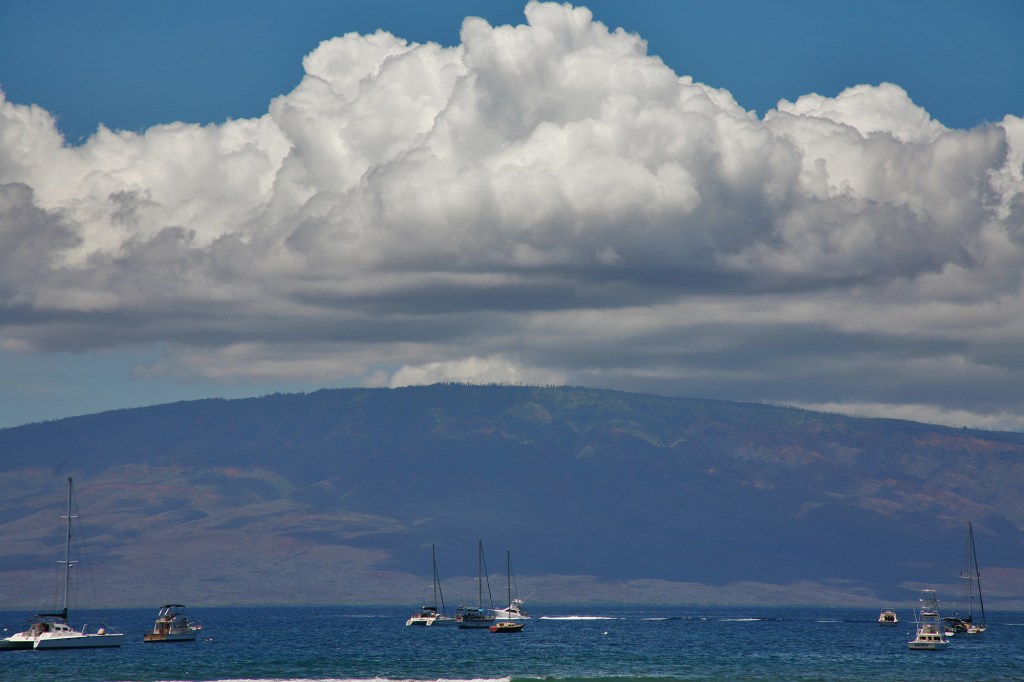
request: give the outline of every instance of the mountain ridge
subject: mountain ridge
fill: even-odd
[[[0,552],[0,574],[12,588],[4,599],[11,606],[27,606],[38,597],[37,567],[51,564],[62,476],[75,475],[93,561],[105,574],[95,598],[116,605],[127,600],[240,603],[395,602],[414,602],[423,596],[424,549],[436,543],[449,591],[471,582],[476,540],[482,538],[492,556],[511,549],[521,578],[544,599],[711,602],[764,599],[774,603],[862,603],[909,599],[915,585],[944,585],[954,600],[967,521],[973,521],[992,603],[1024,608],[1024,435],[821,413],[780,406],[582,388],[441,384],[397,389],[335,389],[234,400],[211,399],[113,411],[0,430],[0,531],[7,540]],[[168,565],[167,556],[185,556],[185,565]]]

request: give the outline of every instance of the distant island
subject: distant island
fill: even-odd
[[[0,609],[34,609],[52,590],[54,549],[59,546],[62,485],[67,475],[74,475],[98,606],[146,606],[173,601],[207,605],[271,603],[416,604],[428,595],[431,583],[430,546],[435,545],[446,599],[475,598],[476,542],[483,539],[496,598],[502,595],[505,551],[515,556],[519,587],[533,603],[642,603],[872,606],[910,601],[921,586],[932,586],[951,607],[959,595],[967,523],[972,521],[989,607],[1024,610],[1024,435],[820,413],[777,406],[570,387],[441,384],[397,389],[338,389],[237,400],[212,399],[120,410],[0,430],[0,576],[6,586]]]

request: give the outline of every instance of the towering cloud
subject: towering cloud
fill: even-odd
[[[854,85],[834,98],[809,94],[759,116],[738,106],[730,93],[675,73],[647,51],[641,37],[603,26],[584,8],[530,2],[524,25],[492,27],[481,19],[466,18],[458,47],[410,44],[385,32],[339,37],[321,44],[304,59],[305,77],[292,92],[271,102],[264,117],[203,126],[180,122],[135,133],[101,129],[81,146],[66,145],[47,111],[0,99],[0,347],[10,352],[103,349],[135,344],[165,348],[161,361],[138,369],[140,376],[303,378],[381,384],[449,379],[566,382],[819,405],[870,412],[906,404],[904,416],[1024,426],[1021,281],[1024,232],[1024,120],[1015,117],[971,130],[947,130],[894,84]]]

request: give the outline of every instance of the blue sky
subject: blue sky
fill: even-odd
[[[0,6],[0,82],[11,101],[40,104],[56,115],[71,141],[93,133],[97,125],[134,130],[172,121],[213,122],[265,114],[269,98],[290,91],[302,77],[301,59],[321,41],[352,31],[370,33],[380,28],[411,41],[457,44],[462,17],[476,14],[495,24],[522,23],[524,2],[379,0],[343,2],[318,0],[210,2],[187,0],[173,2],[16,0]],[[902,85],[912,99],[949,127],[970,127],[1024,110],[1024,52],[1019,37],[1024,28],[1024,5],[1018,1],[936,2],[697,1],[639,0],[630,3],[602,0],[584,4],[606,25],[638,33],[675,72],[730,90],[742,106],[764,112],[778,101],[813,92],[831,96],[851,85],[889,81]]]
[[[500,130],[508,139],[471,160],[457,146],[445,162],[473,169],[404,206],[409,195],[388,194],[388,173],[420,188],[440,171],[398,162],[443,144],[372,127],[367,120],[422,126],[420,105],[389,99],[402,112],[374,110],[397,89],[413,93],[454,54],[411,53],[418,77],[345,91],[342,46],[334,42],[306,82],[303,59],[332,37],[383,30],[404,41],[460,46],[463,18],[477,15],[494,27],[526,24],[523,2],[37,2],[18,0],[0,5],[0,82],[10,114],[0,129],[0,182],[31,189],[0,202],[0,231],[9,281],[0,276],[0,426],[181,399],[439,380],[570,382],[683,395],[702,395],[1006,428],[1024,427],[1016,330],[1002,321],[1016,313],[1021,270],[1000,240],[1016,246],[1015,177],[997,138],[1017,139],[1002,118],[1024,116],[1024,4],[1017,2],[590,2],[592,17],[546,14],[535,23],[557,37],[578,30],[571,48],[536,39],[534,56],[483,32],[470,71],[502,107],[467,110],[455,80],[422,94],[451,126],[479,116],[465,139],[481,140],[479,130]],[[591,21],[638,35],[671,72],[735,98],[709,117],[723,137],[717,153],[751,171],[745,180],[723,170],[720,186],[699,174],[702,143],[682,119],[655,133],[608,112],[621,103],[671,118],[664,88],[599,77],[611,60],[580,67],[602,103],[584,115],[523,67],[571,69],[605,48],[662,84],[656,60],[633,64],[640,48],[580,27]],[[982,200],[915,215],[937,197],[972,189],[932,171],[945,160],[962,169],[983,155],[975,175],[1001,175],[1002,213]],[[879,148],[825,148],[811,121],[900,141],[889,161],[869,161]],[[267,167],[238,188],[222,151],[247,135]],[[787,166],[814,154],[825,160],[838,193],[825,202]],[[581,125],[599,119],[619,136],[615,148],[592,160],[579,151]],[[506,191],[501,167],[513,156],[535,177],[562,178],[562,197],[520,179]],[[890,197],[857,172],[903,166],[915,180]],[[636,158],[632,139],[683,139],[675,159]],[[30,104],[51,113],[68,146],[56,151],[42,123],[29,123]],[[497,197],[489,209],[473,205],[481,188],[450,189],[497,168],[488,185]],[[425,215],[433,206],[445,214],[407,235],[390,215]],[[249,248],[270,233],[281,251],[228,255],[232,238]],[[99,125],[137,136],[88,142]],[[358,58],[371,61],[400,48],[362,46]],[[498,205],[509,225],[473,221]],[[271,133],[223,123],[272,120]],[[352,156],[333,147],[338,130],[346,148],[380,142]],[[74,158],[75,171],[65,196],[56,182]],[[635,197],[607,198],[640,175]],[[612,186],[596,170],[610,165],[624,173]],[[380,216],[364,217],[383,197],[397,197]],[[722,132],[740,120],[744,145]],[[401,273],[430,273],[424,281],[403,284]],[[516,205],[542,207],[526,217],[510,214]],[[207,126],[203,141],[197,128],[167,129],[176,122]],[[761,148],[768,136],[800,144]],[[797,105],[770,117],[780,99]],[[813,199],[813,207],[797,214],[788,208]],[[448,232],[456,215],[469,231]],[[776,320],[753,321],[776,305]],[[750,201],[734,212],[726,196]],[[224,216],[251,199],[245,215]],[[288,170],[287,148],[303,172]],[[483,252],[507,242],[503,256]],[[586,253],[608,270],[591,270]],[[315,80],[331,84],[334,102]],[[164,187],[168,173],[185,181]]]

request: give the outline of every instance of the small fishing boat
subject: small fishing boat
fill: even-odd
[[[446,612],[437,568],[435,548],[432,544],[433,582],[434,597],[433,604],[425,605],[413,613],[406,622],[406,626],[436,626],[455,625],[457,620],[448,616]],[[440,597],[441,611],[438,610],[437,605],[439,595]]]
[[[896,612],[890,609],[886,609],[881,612],[878,618],[879,625],[886,626],[896,626],[898,623],[898,618]]]
[[[495,633],[504,633],[521,632],[524,628],[524,624],[511,621],[500,621],[488,627],[490,632]]]
[[[176,604],[166,604],[159,608],[158,615],[152,631],[144,634],[144,642],[172,642],[195,641],[202,626],[191,623],[185,614],[184,605]]]
[[[67,505],[66,526],[64,560],[57,562],[63,564],[63,608],[60,612],[36,614],[29,628],[0,641],[0,649],[68,649],[120,647],[125,636],[120,633],[108,633],[104,626],[91,633],[87,631],[87,625],[77,631],[68,624],[69,589],[71,578],[71,568],[79,562],[71,559],[72,520],[78,516],[72,514],[73,482],[69,476],[68,480]]]
[[[945,630],[938,609],[938,600],[934,590],[927,589],[922,591],[922,596],[920,600],[920,610],[915,613],[915,619],[917,626],[915,639],[908,642],[908,648],[912,650],[942,650],[948,646],[948,641],[945,636]]]

